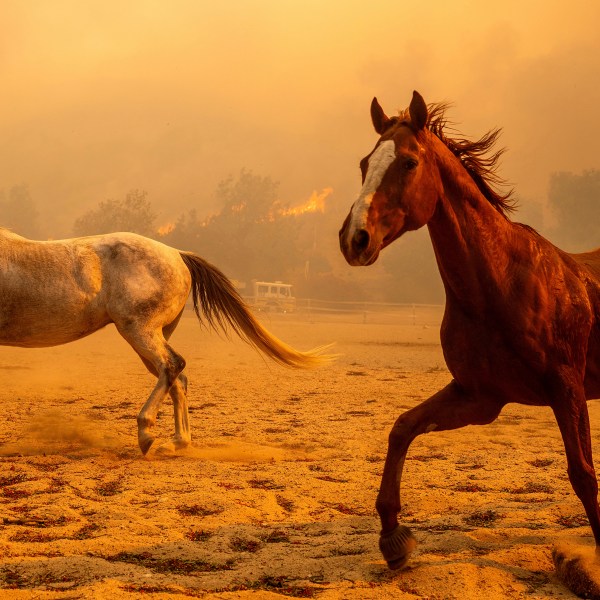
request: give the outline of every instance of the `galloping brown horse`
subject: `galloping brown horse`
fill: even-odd
[[[381,250],[403,234],[427,225],[446,292],[446,306],[440,334],[445,359],[453,379],[447,386],[416,407],[399,416],[391,431],[386,461],[376,505],[382,524],[380,548],[390,568],[400,568],[416,544],[409,528],[399,525],[401,469],[410,444],[419,434],[493,422],[508,402],[552,407],[564,441],[570,481],[587,514],[599,554],[600,540],[600,511],[597,498],[598,486],[592,459],[587,399],[600,398],[600,251],[572,255],[561,250],[527,226],[512,222],[507,216],[512,207],[510,194],[500,194],[494,187],[501,182],[494,171],[501,152],[489,153],[499,133],[495,129],[476,142],[448,138],[445,132],[445,105],[427,106],[422,97],[415,91],[408,110],[388,119],[375,98],[371,106],[372,122],[380,138],[372,152],[360,162],[364,185],[340,231],[340,247],[349,264],[366,266],[375,262]]]

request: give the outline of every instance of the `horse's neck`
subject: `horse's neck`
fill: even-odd
[[[440,171],[444,190],[435,213],[428,225],[438,264],[448,299],[453,299],[464,305],[482,306],[486,296],[499,293],[510,265],[511,245],[514,235],[514,225],[495,209],[482,194],[467,172],[452,159],[445,164],[440,164]]]

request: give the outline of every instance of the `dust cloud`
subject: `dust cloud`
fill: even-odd
[[[28,422],[23,424],[21,430],[16,433],[15,438],[2,446],[0,452],[1,456],[53,454],[60,450],[65,451],[75,448],[79,449],[84,448],[99,450],[118,450],[121,446],[119,438],[106,429],[100,428],[98,424],[80,415],[74,415],[63,409],[37,410]]]
[[[231,443],[213,443],[208,445],[192,446],[182,451],[178,451],[178,455],[184,456],[206,461],[252,463],[268,463],[286,460],[304,460],[315,459],[317,454],[308,452],[303,443],[304,448],[295,448],[288,445],[264,445],[236,440]],[[161,457],[160,448],[156,448],[156,456]]]

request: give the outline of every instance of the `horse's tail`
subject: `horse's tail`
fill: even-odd
[[[278,339],[267,331],[253,315],[227,277],[218,269],[200,257],[190,252],[181,252],[180,254],[192,277],[192,294],[194,310],[201,322],[203,318],[214,329],[220,328],[226,332],[229,325],[243,340],[279,364],[296,368],[310,368],[330,362],[336,357],[322,353],[328,346],[320,347],[304,352],[298,351]]]

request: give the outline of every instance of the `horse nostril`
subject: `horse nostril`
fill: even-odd
[[[367,230],[361,229],[356,231],[352,239],[352,244],[354,249],[357,253],[361,253],[368,247],[370,240],[370,236]]]

